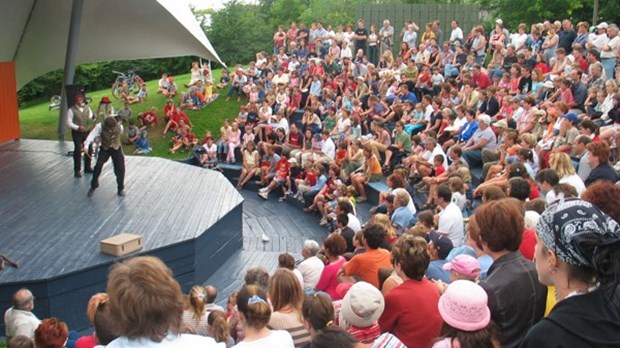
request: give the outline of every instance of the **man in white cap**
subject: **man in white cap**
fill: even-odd
[[[586,44],[586,49],[595,49],[600,52],[600,47],[606,43],[609,39],[607,35],[607,31],[608,25],[606,22],[600,22],[596,27],[596,32],[594,35],[590,35]]]

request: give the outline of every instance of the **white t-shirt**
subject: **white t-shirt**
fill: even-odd
[[[464,239],[464,229],[463,216],[460,208],[456,204],[451,202],[446,207],[439,215],[438,228],[438,232],[446,234],[448,238],[452,241],[454,247],[462,246]]]
[[[41,322],[32,312],[16,309],[12,307],[5,312],[4,320],[5,326],[5,335],[8,337],[13,337],[21,335],[34,339],[34,333],[40,324]]]
[[[580,197],[584,190],[585,192],[585,185],[582,179],[576,174],[571,174],[573,175],[569,175],[565,176],[559,180],[559,183],[564,184],[568,184],[574,187]]]
[[[303,260],[297,267],[297,268],[301,273],[303,277],[304,287],[306,289],[314,289],[320,278],[320,276],[325,266],[323,262],[318,257],[314,256]]]
[[[226,347],[225,343],[218,343],[213,339],[214,338],[188,334],[174,335],[170,334],[160,342],[155,342],[148,339],[130,340],[125,337],[119,337],[106,346],[109,348],[127,348],[138,347],[147,348],[154,347],[171,348],[175,347],[184,348],[224,348]]]
[[[464,195],[459,192],[453,192],[452,195],[451,202],[457,205],[461,210],[462,211],[465,206],[466,202],[466,198],[465,195]]]
[[[451,31],[450,40],[452,42],[453,42],[458,39],[461,40],[463,40],[463,32],[461,28],[459,26]]]
[[[350,213],[349,212],[348,217],[349,221],[347,225],[347,227],[351,228],[354,232],[357,232],[361,230],[361,224],[358,218],[354,215]]]
[[[240,342],[233,347],[246,348],[294,348],[293,340],[291,336],[287,331],[281,330],[271,330],[271,334],[268,336],[254,341],[248,342],[244,341]]]
[[[323,146],[322,144],[321,152],[332,159],[335,157],[335,145],[332,139],[328,137],[327,140],[323,141]]]

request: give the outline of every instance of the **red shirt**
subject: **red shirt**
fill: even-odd
[[[385,308],[383,313],[378,322],[383,332],[387,331],[393,334],[408,347],[429,347],[435,338],[439,336],[443,321],[438,310],[438,306],[439,294],[435,285],[425,278],[421,281],[407,279],[401,285],[395,288],[385,296]]]
[[[281,157],[281,158],[276,164],[276,176],[280,178],[287,178],[289,173],[290,165],[287,158],[285,157]]]
[[[524,229],[522,241],[519,247],[519,250],[525,258],[534,261],[534,248],[536,244],[535,231],[531,229]]]
[[[537,186],[535,181],[530,179],[529,184],[530,182],[530,187],[531,189],[529,199],[532,200],[536,199],[540,197],[540,193]]]
[[[443,165],[438,166],[435,170],[435,177],[437,177],[445,172],[445,169]]]
[[[485,74],[481,72],[481,73],[476,76],[472,76],[472,82],[478,86],[478,88],[483,89],[485,89],[493,84],[489,77]]]
[[[295,133],[291,133],[293,132],[289,133],[289,145],[296,146],[301,146],[301,137],[299,132]]]

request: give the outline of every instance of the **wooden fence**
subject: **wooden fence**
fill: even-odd
[[[440,21],[444,41],[449,40],[451,30],[451,21],[457,19],[466,38],[474,25],[480,24],[480,9],[478,5],[464,4],[386,4],[384,5],[360,5],[356,7],[356,19],[364,19],[367,30],[373,23],[377,28],[377,32],[381,27],[384,19],[389,19],[391,24],[394,28],[395,33],[394,38],[393,53],[397,53],[401,41],[399,35],[404,25],[405,20],[412,20],[421,28],[418,32],[418,41],[424,30],[425,24],[436,20]]]

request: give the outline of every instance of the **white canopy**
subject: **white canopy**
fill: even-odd
[[[84,0],[77,53],[77,64],[102,61],[126,60],[194,55],[223,64],[190,10],[187,0]],[[64,67],[72,5],[72,0],[0,0],[0,61],[15,61],[16,69],[17,87],[20,88],[33,79],[47,72]]]

